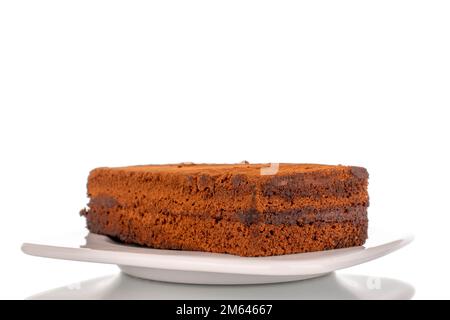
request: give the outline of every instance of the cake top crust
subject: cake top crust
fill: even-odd
[[[218,174],[242,174],[251,176],[268,175],[286,175],[299,173],[320,172],[324,172],[342,171],[340,172],[350,171],[354,174],[363,178],[367,175],[366,169],[361,167],[337,165],[311,164],[299,164],[289,163],[269,164],[271,163],[257,164],[242,163],[234,164],[205,164],[183,163],[177,163],[175,164],[153,165],[141,165],[121,167],[104,167],[96,169],[106,169],[114,171],[118,171],[148,173],[167,173],[190,174],[207,174],[211,175]]]

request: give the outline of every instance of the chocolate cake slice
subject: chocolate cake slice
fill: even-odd
[[[362,245],[367,238],[368,176],[366,169],[360,167],[307,164],[280,164],[276,166],[268,164],[186,164],[152,165],[94,169],[89,175],[87,187],[90,200],[87,208],[80,213],[87,218],[87,228],[92,232],[113,237],[123,242],[164,249],[192,250],[233,254],[243,256],[268,256],[334,249]]]

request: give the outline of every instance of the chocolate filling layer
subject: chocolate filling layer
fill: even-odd
[[[301,225],[319,222],[326,223],[333,222],[356,221],[367,220],[367,207],[364,205],[353,205],[355,206],[329,208],[325,209],[319,209],[309,206],[296,209],[280,211],[259,211],[253,208],[245,211],[236,212],[235,218],[229,221],[238,221],[246,225],[256,224],[258,223],[278,225]],[[91,211],[97,214],[103,214],[123,209],[117,200],[112,197],[100,196],[91,199],[88,205],[89,209],[82,210],[81,215],[88,215]],[[201,219],[215,219],[217,222],[223,219],[220,211],[214,214],[202,212],[188,213],[176,213],[175,215],[195,217]],[[167,216],[173,214],[168,210],[155,213]],[[135,208],[135,213],[145,214],[145,208],[139,209]],[[147,214],[154,215],[150,210]]]
[[[300,209],[280,211],[278,212],[263,212],[261,213],[253,209],[245,212],[241,212],[237,214],[239,221],[247,225],[255,223],[260,223],[278,225],[284,224],[285,225],[295,225],[293,224],[301,225],[319,222],[333,222],[358,221],[367,219],[367,208],[363,206],[352,206],[354,207],[340,208],[332,208],[324,210],[320,210],[310,207],[305,207]]]

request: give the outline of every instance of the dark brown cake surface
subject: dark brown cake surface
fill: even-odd
[[[98,168],[91,171],[88,180],[88,195],[90,199],[88,207],[81,212],[86,217],[88,229],[92,232],[112,236],[124,242],[164,249],[196,250],[250,256],[265,256],[325,250],[362,245],[367,238],[368,176],[366,169],[360,167],[307,164],[281,164],[277,165],[261,164],[185,164],[155,165],[109,168]]]

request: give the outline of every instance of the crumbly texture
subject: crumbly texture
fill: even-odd
[[[92,232],[111,236],[123,242],[164,249],[192,250],[233,254],[243,256],[266,256],[317,251],[363,245],[367,237],[368,220],[367,209],[369,202],[367,190],[368,176],[366,169],[360,167],[307,164],[280,164],[277,171],[261,175],[261,169],[267,173],[268,164],[196,164],[185,163],[170,165],[155,165],[94,169],[89,175],[87,188],[90,200],[87,207],[80,212],[87,220],[87,227]]]

